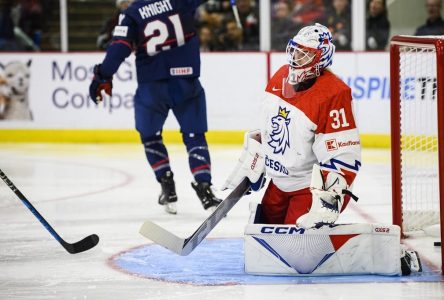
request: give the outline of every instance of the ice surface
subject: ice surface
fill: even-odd
[[[157,203],[159,187],[145,159],[142,147],[136,144],[125,145],[29,144],[0,144],[0,167],[66,241],[73,242],[93,233],[99,234],[101,240],[98,246],[87,252],[75,255],[68,254],[52,237],[4,184],[0,183],[0,299],[209,299],[213,300],[226,299],[376,299],[444,299],[444,284],[440,282],[325,284],[303,284],[199,286],[147,279],[123,272],[111,263],[113,257],[132,248],[139,247],[150,242],[138,234],[138,229],[146,218],[151,220],[180,236],[189,236],[207,216],[190,185],[192,178],[189,170],[185,148],[181,145],[168,145],[179,198],[177,216],[167,215]],[[350,205],[341,217],[340,222],[391,222],[391,205],[389,152],[385,150],[365,150],[363,154],[363,166],[355,184],[354,193],[360,197],[359,202]],[[256,193],[241,200],[225,219],[210,233],[209,238],[241,238],[249,215],[248,205],[249,201],[260,201],[262,193]],[[228,146],[210,146],[215,187],[220,187],[234,165],[240,152],[240,147]],[[428,261],[433,268],[438,269],[440,265],[439,249],[433,246],[433,239],[418,236],[408,239],[405,243],[419,251],[422,259]],[[228,193],[218,193],[223,197]]]

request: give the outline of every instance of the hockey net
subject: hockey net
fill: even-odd
[[[434,226],[439,229],[444,219],[443,209],[444,205],[444,176],[440,176],[444,171],[444,78],[444,36],[438,37],[426,37],[396,36],[391,41],[390,55],[391,71],[391,127],[393,219],[394,223],[401,226],[403,234],[407,235],[411,232],[424,230]]]

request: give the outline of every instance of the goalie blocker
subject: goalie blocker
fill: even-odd
[[[249,222],[245,230],[245,272],[250,274],[263,275],[289,275],[293,276],[302,275],[318,276],[327,275],[358,275],[367,274],[390,275],[408,275],[412,271],[421,271],[421,265],[416,252],[402,250],[400,243],[400,227],[395,225],[369,224],[337,224],[324,226],[318,229],[314,228],[306,229],[290,225],[260,224],[260,204],[250,203],[251,214]]]

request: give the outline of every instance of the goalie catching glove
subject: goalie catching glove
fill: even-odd
[[[100,103],[99,102],[103,101],[102,91],[104,91],[107,95],[112,96],[112,77],[108,78],[102,75],[100,71],[100,66],[102,65],[98,64],[100,65],[95,65],[93,70],[94,76],[89,88],[89,93],[92,100],[96,104]]]
[[[312,196],[312,205],[309,212],[303,215],[297,219],[296,224],[298,227],[309,228],[335,223],[338,218],[343,206],[345,195],[348,195],[356,201],[359,199],[349,191],[346,180],[341,174],[333,172],[329,172],[325,178],[325,180],[319,165],[315,164],[313,167],[310,189]]]
[[[245,133],[243,149],[242,153],[236,166],[222,187],[223,190],[236,188],[246,176],[251,183],[251,190],[256,191],[260,190],[265,185],[265,178],[264,174],[265,170],[265,166],[264,157],[262,149],[260,130],[256,130]]]

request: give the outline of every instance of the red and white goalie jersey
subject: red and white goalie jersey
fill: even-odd
[[[283,90],[289,87],[283,84],[288,75],[288,65],[284,65],[273,75],[266,88],[266,95],[263,105],[261,134],[267,175],[279,189],[285,192],[290,192],[300,190],[310,186],[313,164],[319,163],[323,172],[334,171],[344,176],[350,187],[361,165],[361,148],[359,135],[353,114],[351,90],[348,86],[330,71],[326,70],[319,76],[311,87],[303,91],[295,92],[289,97],[283,97]]]

